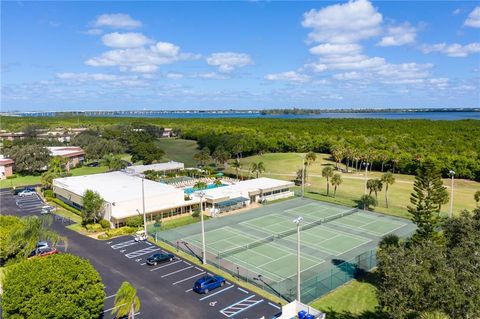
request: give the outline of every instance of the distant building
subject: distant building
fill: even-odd
[[[170,138],[171,137],[175,137],[176,135],[172,128],[164,128],[162,135],[162,137]]]
[[[174,173],[180,171],[184,169],[184,163],[172,161],[168,161],[170,162],[161,163],[146,165],[136,165],[127,167],[125,170],[128,174],[136,175],[144,173],[146,171],[152,170],[154,171],[163,172],[164,175],[168,173]]]
[[[23,132],[8,132],[4,130],[3,130],[1,131],[0,132],[0,140],[4,141],[5,140],[13,141],[16,140],[21,140],[25,138],[25,133]]]
[[[14,162],[12,159],[6,158],[2,155],[0,155],[0,180],[3,180],[8,178],[8,177],[13,175],[13,166]]]
[[[87,130],[87,128],[57,128],[53,129],[37,129],[35,138],[42,139],[53,140],[57,140],[63,143],[70,142],[71,138]],[[8,132],[3,129],[0,133],[0,140],[9,140],[11,141],[19,139],[23,139],[26,137],[24,132]]]
[[[85,152],[82,148],[75,146],[63,146],[59,147],[46,147],[49,151],[51,156],[60,156],[68,159],[68,167],[70,168],[78,166],[78,165],[84,161]]]

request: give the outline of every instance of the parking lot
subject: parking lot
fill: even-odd
[[[264,316],[268,318],[279,312],[280,308],[279,306],[239,286],[234,282],[227,281],[225,285],[210,292],[204,295],[196,294],[192,289],[194,282],[201,277],[211,273],[183,259],[177,258],[170,262],[162,263],[155,266],[150,266],[146,264],[146,259],[154,253],[163,252],[160,248],[148,242],[135,242],[132,236],[126,236],[105,242],[114,252],[123,256],[132,267],[138,267],[140,271],[144,272],[146,276],[154,277],[172,288],[169,289],[181,291],[184,295],[183,300],[196,305],[200,308],[208,307],[217,312],[217,318],[260,318]]]
[[[200,295],[192,291],[194,282],[209,272],[201,267],[178,257],[171,262],[150,266],[146,264],[146,258],[155,253],[163,251],[157,246],[148,242],[135,242],[132,236],[125,236],[105,241],[95,240],[72,231],[65,227],[69,221],[58,217],[53,220],[51,228],[63,236],[68,237],[68,252],[87,258],[99,272],[105,285],[105,293],[104,318],[113,318],[111,312],[114,306],[115,294],[123,281],[128,281],[137,288],[138,294],[141,301],[141,308],[135,318],[171,318],[175,317],[184,318],[271,318],[280,311],[280,307],[274,303],[248,290],[241,287],[235,282],[231,282],[208,293]],[[11,190],[1,189],[0,194],[0,214],[9,214],[21,216],[32,215],[40,215],[41,208],[44,204],[38,196],[30,196],[22,198],[12,195]]]

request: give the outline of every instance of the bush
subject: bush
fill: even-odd
[[[125,222],[126,226],[138,228],[143,226],[143,216],[133,216],[135,217],[130,217],[125,220]]]
[[[106,231],[105,236],[106,234],[106,238],[110,238],[120,236],[126,235],[134,233],[137,229],[138,228],[128,227],[130,226],[125,226],[123,227],[111,229]]]
[[[43,191],[43,193],[44,197],[53,198],[54,198],[55,195],[54,194],[53,190],[47,189]]]
[[[43,258],[36,258],[22,261],[7,268],[3,282],[2,309],[4,318],[49,318],[53,319],[62,318],[98,318],[103,309],[103,305],[105,296],[104,287],[99,274],[87,260],[70,254],[60,254]]]
[[[109,221],[104,219],[101,219],[99,222],[99,223],[103,229],[109,229],[110,227],[111,226]]]
[[[47,200],[53,202],[71,212],[82,217],[83,215],[83,213],[79,210],[76,209],[57,198],[53,198],[49,197],[46,196]]]
[[[193,213],[192,212],[192,217],[196,218],[200,217],[200,209],[195,209]]]
[[[94,223],[85,225],[85,229],[86,228],[88,232],[99,232],[103,230],[103,227],[98,223],[92,224]]]
[[[9,179],[13,179],[17,178],[17,175],[16,174],[12,174],[12,175],[7,177],[7,181]]]

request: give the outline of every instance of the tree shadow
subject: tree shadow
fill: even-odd
[[[322,311],[326,314],[328,319],[386,319],[388,318],[387,314],[381,311],[366,311],[360,314],[356,314],[349,312],[338,312],[334,310],[330,308]]]

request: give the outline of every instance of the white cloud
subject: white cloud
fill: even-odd
[[[90,81],[114,81],[120,79],[117,75],[101,73],[78,73],[66,72],[64,73],[56,73],[56,77],[59,79],[65,80],[69,80],[81,82]]]
[[[169,79],[181,79],[185,76],[181,73],[171,72],[168,73],[164,76]]]
[[[463,45],[455,43],[453,44],[440,43],[431,45],[423,45],[422,49],[423,53],[439,52],[451,57],[466,57],[471,54],[480,53],[480,42],[475,42],[469,44]]]
[[[117,13],[119,14],[103,14],[97,17],[96,21],[93,24],[96,28],[107,27],[119,29],[131,29],[138,28],[142,26],[141,22],[132,18],[127,14]]]
[[[310,78],[308,75],[302,74],[296,71],[288,71],[286,72],[279,73],[273,74],[269,74],[265,76],[265,79],[271,81],[279,81],[298,82],[306,82],[310,80]]]
[[[115,33],[111,33],[103,35],[102,40],[103,44],[109,47],[118,48],[130,48],[139,47],[143,46],[152,42],[153,41],[142,34],[133,32],[123,33],[113,32]]]
[[[342,43],[354,43],[364,39],[370,38],[379,34],[381,30],[380,26],[383,19],[381,14],[372,5],[368,0],[359,0],[357,1],[349,1],[348,3],[331,5],[318,10],[313,9],[305,13],[302,25],[307,28],[312,28],[313,30],[309,35],[310,40],[317,42]]]
[[[408,23],[403,23],[405,24],[395,26],[391,26],[387,28],[386,34],[377,45],[381,46],[399,46],[414,43],[416,38],[416,29]]]
[[[339,80],[354,80],[359,79],[361,78],[361,74],[357,72],[353,71],[355,72],[348,72],[336,74],[332,76],[334,79]]]
[[[85,63],[91,66],[100,67],[117,66],[123,71],[142,72],[140,73],[151,72],[155,72],[160,65],[171,64],[178,61],[193,59],[200,57],[189,53],[181,53],[179,47],[171,43],[163,42],[157,42],[156,44],[146,47],[119,49],[107,51],[99,56],[88,59]]]
[[[94,28],[90,29],[82,33],[89,35],[99,35],[103,33],[103,30],[97,28]]]
[[[420,79],[424,79],[430,76],[430,70],[433,66],[432,64],[403,63],[399,64],[385,64],[384,66],[380,67],[376,74],[381,77],[385,79],[389,83],[409,82],[416,81]]]
[[[464,24],[466,26],[477,28],[480,28],[480,6],[478,6],[474,8],[474,9],[469,15]]]
[[[462,10],[459,8],[455,9],[452,13],[453,15],[457,15],[461,13]]]
[[[217,66],[219,71],[227,73],[232,71],[237,68],[246,66],[252,64],[252,61],[249,55],[244,53],[226,52],[220,52],[218,53],[214,53],[207,57],[206,61],[207,61],[208,65]]]
[[[207,72],[205,73],[199,73],[191,75],[192,78],[211,79],[222,80],[230,78],[225,75],[214,72]]]
[[[309,49],[310,54],[321,55],[328,55],[349,54],[355,54],[359,53],[362,49],[361,45],[355,44],[336,44],[324,43],[326,44],[321,44],[316,46]]]

